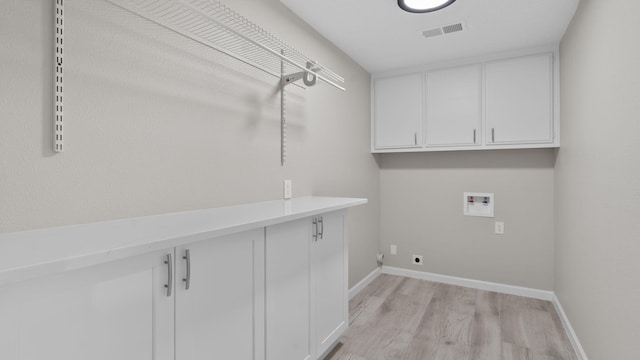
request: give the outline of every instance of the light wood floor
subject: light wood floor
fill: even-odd
[[[550,302],[539,300],[383,274],[350,301],[350,326],[334,350],[324,360],[536,360],[577,360],[556,311]]]

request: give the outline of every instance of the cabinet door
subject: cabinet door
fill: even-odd
[[[147,255],[109,263],[10,285],[0,288],[0,358],[4,360],[87,360],[138,360],[142,359],[165,360],[173,359],[173,294],[167,297],[168,265],[164,263],[166,252],[158,252]]]
[[[256,318],[254,303],[254,279],[254,258],[254,246],[264,241],[264,229],[258,229],[186,245],[176,249],[177,262],[176,277],[176,360],[226,359],[243,360],[254,360],[254,322]]]
[[[544,54],[500,61],[486,64],[486,112],[487,126],[485,134],[488,144],[553,143],[553,71],[551,54]]]
[[[376,79],[374,83],[374,145],[375,149],[394,148],[409,148],[420,147],[422,143],[422,101],[423,83],[421,74],[413,74],[397,77]]]
[[[311,219],[305,219],[272,226],[266,228],[266,255],[265,260],[266,274],[266,360],[305,360],[311,358],[310,318],[310,265]]]
[[[317,355],[322,355],[336,342],[348,325],[348,310],[347,247],[345,233],[345,217],[344,212],[335,212],[318,216],[318,236],[312,243],[311,253],[312,257],[312,307],[314,311],[314,335]]]
[[[482,73],[480,65],[428,72],[426,78],[426,145],[431,147],[440,146],[464,146],[481,144],[480,129],[482,117],[481,96]]]

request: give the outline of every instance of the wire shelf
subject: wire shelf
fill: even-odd
[[[189,38],[201,44],[219,51],[279,78],[282,76],[283,63],[287,63],[300,71],[304,71],[315,76],[320,80],[344,91],[344,78],[303,54],[294,48],[270,33],[229,8],[218,0],[105,0],[159,25]]]

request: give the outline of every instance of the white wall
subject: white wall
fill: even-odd
[[[590,360],[609,359],[640,359],[640,310],[640,285],[638,278],[640,271],[640,143],[640,49],[638,45],[640,2],[633,0],[602,1],[583,0],[561,45],[562,93],[562,146],[559,151],[556,167],[556,243],[555,290]]]
[[[65,151],[61,155],[52,153],[53,0],[0,0],[0,149],[0,233],[12,231],[148,215],[282,198],[282,179],[293,179],[294,196],[313,195],[367,197],[370,204],[352,210],[350,224],[351,269],[350,282],[354,284],[375,268],[378,244],[379,184],[377,163],[369,151],[369,74],[299,20],[277,0],[228,0],[228,5],[346,77],[346,93],[324,84],[302,91],[292,89],[288,104],[288,165],[280,167],[280,143],[278,79],[246,67],[143,20],[102,0],[67,0],[65,24]]]
[[[550,149],[523,150],[470,151],[404,154],[384,154],[381,159],[381,247],[385,254],[385,265],[446,275],[547,290],[553,290],[553,170],[556,154]],[[495,218],[487,218],[463,216],[463,192],[487,192],[495,194]],[[505,234],[497,236],[494,232],[494,221],[505,221]],[[411,254],[424,255],[424,266],[411,264]],[[398,255],[389,255],[390,244],[397,244]]]

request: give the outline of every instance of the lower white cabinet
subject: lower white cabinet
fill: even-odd
[[[257,280],[254,265],[254,249],[260,250],[264,241],[264,229],[257,229],[223,237],[199,242],[176,248],[175,338],[176,360],[226,359],[243,360],[254,360],[254,321],[259,321],[260,315],[256,314],[254,286]]]
[[[319,359],[334,345],[348,325],[347,258],[344,212],[334,212],[314,217],[268,227],[266,233],[266,360],[292,360]]]
[[[213,238],[146,254],[16,283],[0,286],[0,360],[191,360],[214,359],[252,360],[315,360],[323,356],[338,339],[348,325],[347,250],[345,231],[346,211],[342,210]]]
[[[316,354],[321,356],[330,350],[348,326],[348,271],[345,215],[341,212],[332,212],[316,218],[318,233],[311,245],[312,307],[315,311],[314,320]]]
[[[254,360],[255,326],[263,322],[263,310],[256,301],[264,269],[255,269],[254,250],[262,253],[264,244],[264,228],[223,236],[160,252],[74,271],[0,288],[0,359],[7,360],[141,360],[195,360],[212,358],[242,360]]]
[[[311,222],[308,218],[287,223],[266,227],[266,254],[265,258],[266,272],[266,360],[306,360],[312,358],[311,337],[310,276]]]
[[[0,360],[114,360],[138,360],[143,359],[166,360],[173,359],[174,296],[168,296],[169,264],[165,263],[170,252],[156,252],[149,254],[72,271],[0,287]]]

